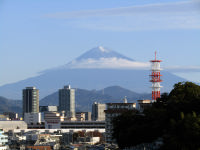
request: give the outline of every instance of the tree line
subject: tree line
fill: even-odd
[[[146,109],[142,112],[136,111],[128,111],[115,118],[113,121],[114,130],[113,128],[113,137],[117,142],[121,149],[136,146],[145,143],[153,143],[159,139],[162,139],[162,144],[159,149],[162,150],[176,149],[177,150],[196,150],[200,149],[200,86],[191,82],[180,82],[175,84],[173,90],[169,94],[167,93],[162,94],[160,99],[159,97],[157,101],[152,104],[152,106]]]

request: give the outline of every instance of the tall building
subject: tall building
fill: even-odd
[[[26,87],[26,89],[23,89],[23,114],[26,113],[38,113],[39,111],[39,90],[34,87]]]
[[[106,104],[102,104],[100,103],[94,102],[92,106],[92,120],[97,121],[101,121],[105,120],[105,114],[104,110],[106,109]]]
[[[59,111],[65,111],[66,114],[68,118],[75,118],[75,89],[71,89],[70,85],[66,86],[65,85],[63,89],[59,89]]]

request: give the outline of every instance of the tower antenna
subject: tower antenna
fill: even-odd
[[[160,73],[161,69],[160,66],[160,62],[162,62],[162,60],[157,60],[156,57],[157,53],[155,50],[155,60],[151,60],[150,62],[152,63],[150,79],[150,82],[152,82],[152,101],[155,102],[157,98],[160,98],[160,88],[163,86],[160,86],[160,82],[162,82],[161,77],[162,75]]]

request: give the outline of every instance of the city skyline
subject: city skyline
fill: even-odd
[[[121,0],[117,1],[112,0],[108,2],[107,0],[95,1],[85,0],[83,3],[81,0],[73,1],[59,1],[61,2],[43,0],[38,2],[21,0],[17,1],[12,0],[10,1],[0,1],[0,17],[1,21],[0,28],[1,35],[0,36],[1,61],[0,66],[3,71],[1,74],[0,85],[16,82],[31,77],[35,76],[40,72],[47,69],[60,66],[66,64],[93,47],[101,46],[105,46],[133,59],[137,61],[146,62],[154,58],[154,50],[158,51],[158,57],[163,60],[162,68],[172,68],[175,74],[192,81],[199,82],[200,61],[198,61],[199,50],[200,46],[199,41],[200,24],[199,20],[200,16],[200,9],[199,0],[194,1],[170,0],[164,0],[158,3],[156,0],[145,1],[134,1],[129,0],[125,1]]]

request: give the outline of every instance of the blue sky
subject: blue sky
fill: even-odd
[[[125,55],[138,61],[146,62],[152,59],[154,55],[154,51],[157,50],[159,58],[163,60],[162,66],[176,74],[193,81],[200,82],[200,1],[164,0],[161,1],[153,0],[76,0],[19,0],[0,0],[0,66],[1,70],[0,81],[0,85],[14,82],[34,76],[40,71],[65,64],[92,48],[101,45],[109,48]]]

